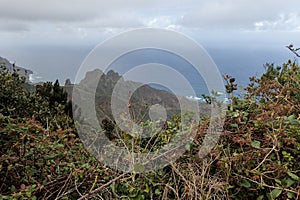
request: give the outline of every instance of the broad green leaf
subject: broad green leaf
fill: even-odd
[[[271,199],[275,199],[280,196],[280,195],[282,192],[282,190],[278,189],[273,189],[270,193],[270,195]]]
[[[293,179],[297,181],[299,180],[299,177],[291,172],[287,172],[288,175]]]
[[[234,128],[238,128],[238,124],[230,124],[230,126]]]
[[[185,145],[185,149],[188,151],[192,150],[191,149],[191,145],[192,144],[188,143]]]
[[[156,195],[160,195],[161,193],[161,191],[157,188],[156,190],[155,188],[155,193]]]
[[[287,178],[286,183],[286,187],[288,187],[292,186],[295,182],[295,181],[289,178]]]
[[[251,186],[251,185],[249,181],[245,179],[242,179],[241,183],[239,184],[242,186],[246,188],[252,187]]]
[[[288,198],[293,199],[295,195],[294,193],[290,192],[287,193]]]
[[[146,189],[145,187],[144,192],[149,193],[150,189],[149,190],[149,186],[150,185],[146,184]]]
[[[254,140],[251,142],[251,146],[255,148],[260,148],[261,142],[256,140]]]
[[[261,195],[256,199],[259,200],[263,200],[264,196],[265,195]]]
[[[275,179],[275,182],[279,184],[280,186],[282,184],[280,180],[279,179]]]

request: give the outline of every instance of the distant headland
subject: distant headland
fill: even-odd
[[[22,68],[24,67],[20,67],[16,65],[14,64],[16,63],[11,63],[8,59],[1,57],[0,58],[0,64],[6,66],[6,67],[8,71],[13,72],[15,70],[19,72],[20,72],[20,74],[26,78],[26,82],[29,82],[30,80],[30,75],[34,74],[32,73],[34,72],[28,69]]]

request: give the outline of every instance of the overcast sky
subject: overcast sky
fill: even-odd
[[[47,72],[44,68],[50,69],[50,63],[54,69],[61,69],[67,73],[72,67],[76,70],[82,60],[91,49],[100,42],[114,35],[130,29],[146,27],[154,27],[165,28],[182,32],[193,38],[206,48],[210,49],[235,48],[244,46],[248,48],[259,45],[267,49],[282,48],[291,42],[300,47],[300,0],[262,0],[258,1],[248,0],[147,0],[15,0],[0,0],[0,55],[23,65],[28,66],[42,75]],[[63,62],[63,66],[56,66]]]

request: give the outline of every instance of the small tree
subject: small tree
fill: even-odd
[[[20,75],[17,71],[9,72],[5,65],[1,65],[0,68],[0,113],[4,115],[9,116],[15,117],[21,115],[27,115],[25,107],[26,108],[27,107],[29,94],[24,90],[23,85],[25,82],[25,77],[20,76]]]

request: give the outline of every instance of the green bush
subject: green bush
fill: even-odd
[[[0,112],[4,115],[15,117],[22,115],[27,115],[29,114],[26,108],[29,101],[29,97],[30,95],[24,90],[23,86],[25,83],[25,77],[21,77],[18,73],[19,72],[9,72],[4,65],[0,65],[0,92],[1,90],[0,97]]]
[[[229,181],[230,189],[228,190],[231,197],[235,199],[273,199],[277,198],[282,199],[295,199],[299,197],[300,175],[300,163],[299,165],[300,146],[300,68],[295,62],[288,61],[287,63],[276,67],[272,64],[267,64],[265,73],[259,78],[250,77],[250,83],[245,89],[244,99],[239,99],[234,97],[229,110],[225,128],[227,132],[221,143],[223,153],[218,164]]]
[[[35,119],[41,122],[43,126],[51,129],[62,128],[66,129],[73,126],[72,115],[72,106],[71,101],[68,101],[67,97],[67,93],[60,87],[57,80],[53,85],[51,82],[47,82],[42,85],[36,86],[36,90],[34,92],[26,90],[25,77],[20,76],[19,72],[10,72],[6,70],[5,66],[1,66],[0,75],[0,113],[5,116],[9,116],[13,118],[30,118]]]
[[[234,77],[224,76],[227,83],[226,89],[231,99],[228,109],[224,127],[224,133],[219,142],[207,157],[199,159],[197,155],[209,124],[209,118],[204,118],[198,126],[192,128],[197,134],[192,144],[186,147],[187,151],[181,158],[162,169],[147,173],[129,173],[119,176],[123,173],[111,169],[98,162],[93,156],[89,154],[76,134],[70,115],[70,103],[67,102],[66,95],[59,86],[58,81],[53,84],[49,82],[36,88],[36,92],[28,92],[23,88],[24,80],[16,73],[10,73],[5,70],[0,71],[0,146],[0,199],[77,199],[85,195],[91,195],[104,199],[281,199],[299,199],[300,195],[300,92],[300,69],[297,63],[289,61],[281,66],[266,64],[266,71],[262,76],[257,78],[251,77],[249,85],[244,89],[244,98],[239,98],[233,93],[237,88]],[[136,138],[118,129],[113,121],[106,119],[101,123],[106,135],[117,144],[125,145],[135,151],[146,150],[147,144],[162,146],[168,143],[180,125],[180,116],[174,116],[173,120],[167,121],[160,135],[152,141]],[[143,126],[147,127],[149,122],[144,122]],[[208,103],[211,98],[207,97]]]

